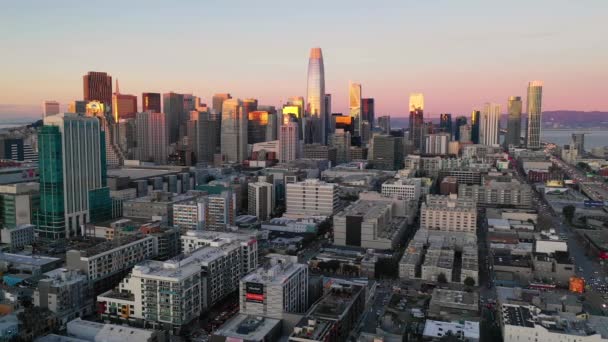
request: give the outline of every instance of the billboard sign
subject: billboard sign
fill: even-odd
[[[249,302],[260,303],[264,303],[265,296],[264,293],[264,286],[263,284],[251,282],[247,282],[245,285],[245,293],[246,301]]]

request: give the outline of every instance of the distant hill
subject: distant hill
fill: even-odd
[[[608,129],[608,112],[594,111],[589,112],[568,110],[558,110],[556,111],[547,111],[543,112],[543,127],[548,128],[597,128]],[[391,118],[391,126],[394,128],[407,128],[409,120],[407,117],[397,117],[395,118]],[[507,114],[503,114],[501,118],[501,127],[506,127],[507,118]],[[439,117],[434,117],[430,119],[435,123],[439,122]],[[522,121],[527,120],[527,115],[523,114],[522,117]],[[466,115],[469,122],[470,120],[470,115]],[[452,115],[452,119],[454,120],[456,116]]]

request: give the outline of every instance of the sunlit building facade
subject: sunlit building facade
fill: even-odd
[[[492,103],[486,103],[480,118],[479,140],[479,144],[486,145],[497,145],[499,142],[499,126],[501,111],[500,105]]]
[[[528,83],[527,102],[527,112],[528,116],[527,135],[527,148],[532,149],[537,149],[541,147],[541,131],[542,109],[542,93],[543,81],[533,81]]]
[[[247,116],[244,112],[243,103],[240,99],[229,99],[223,102],[222,109],[221,132],[221,153],[227,162],[234,163],[239,163],[247,158],[247,135],[248,131],[247,120]]]
[[[85,101],[98,101],[103,103],[108,107],[112,102],[112,77],[104,72],[90,72],[83,76],[83,97]]]
[[[411,93],[409,101],[409,136],[408,140],[413,144],[414,148],[419,150],[423,144],[423,133],[422,135],[424,120],[424,98],[422,93]]]
[[[508,100],[508,114],[507,131],[505,139],[505,145],[508,146],[512,145],[518,148],[520,144],[521,130],[521,126],[522,104],[521,97],[517,96],[511,96]]]
[[[269,113],[266,111],[252,111],[248,113],[248,144],[253,144],[267,141],[266,138],[267,128],[269,124]]]
[[[153,112],[158,113],[162,112],[161,101],[161,94],[159,93],[142,93],[142,112],[150,111]]]
[[[324,138],[326,115],[327,115],[325,108],[325,91],[324,66],[321,48],[312,48],[310,52],[309,63],[308,68],[306,112],[308,116],[314,118],[314,120],[310,120],[313,126],[309,130],[306,126],[304,132],[310,131],[312,134],[311,138],[313,143],[325,143]]]
[[[361,88],[361,84],[357,83],[349,82],[349,115],[353,118],[354,128],[354,136],[361,136],[361,125],[362,121],[361,110],[361,95],[362,93]]]

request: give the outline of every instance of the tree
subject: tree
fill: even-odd
[[[444,284],[447,283],[447,278],[445,274],[444,273],[440,273],[437,277],[437,281],[440,283]]]
[[[476,282],[475,281],[472,277],[466,277],[464,280],[464,285],[471,287],[475,286]]]
[[[569,223],[572,223],[572,218],[573,220],[576,209],[573,205],[568,205],[564,207],[563,206],[562,213],[566,219]]]

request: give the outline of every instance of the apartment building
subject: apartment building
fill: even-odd
[[[284,216],[291,218],[300,218],[312,216],[331,216],[338,210],[339,202],[336,184],[323,182],[316,179],[309,179],[299,182],[286,184],[286,212]]]
[[[428,195],[426,202],[422,204],[421,209],[420,224],[421,228],[433,230],[475,233],[477,226],[477,209],[474,201],[460,198],[452,194],[448,196],[436,195]]]
[[[419,200],[421,193],[421,179],[417,178],[402,178],[398,179],[393,179],[389,180],[382,184],[381,190],[381,194],[386,197],[396,197],[400,199],[413,200]]]

